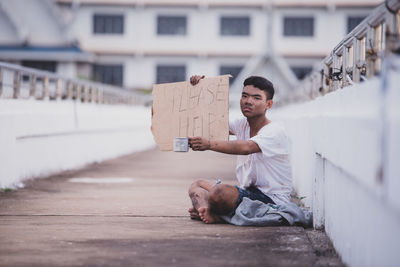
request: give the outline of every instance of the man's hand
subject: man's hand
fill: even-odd
[[[211,146],[210,145],[210,141],[204,138],[200,137],[189,137],[189,145],[192,149],[192,150],[196,151],[200,151],[209,150]]]
[[[199,76],[201,75],[193,75],[192,77],[191,75],[190,82],[193,86],[194,86],[198,84],[201,79],[205,78],[205,75]]]

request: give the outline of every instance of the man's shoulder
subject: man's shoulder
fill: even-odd
[[[266,125],[261,129],[259,133],[261,134],[276,135],[286,135],[286,131],[283,123],[278,121],[271,121],[270,123]]]
[[[247,122],[247,118],[242,116],[241,117],[237,117],[231,120],[232,124],[233,123],[239,124]]]
[[[238,129],[244,129],[244,127],[245,127],[247,123],[247,119],[244,117],[238,117],[240,118],[236,118],[229,123],[234,127]]]
[[[271,122],[262,128],[257,135],[251,139],[256,142],[263,151],[263,155],[267,155],[267,157],[271,157],[275,155],[279,155],[288,154],[289,152],[290,141],[285,131],[284,125],[280,123],[275,122]]]

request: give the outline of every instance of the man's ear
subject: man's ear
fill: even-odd
[[[273,101],[274,100],[270,99],[266,101],[267,103],[266,104],[266,108],[267,110],[271,108],[273,104]]]

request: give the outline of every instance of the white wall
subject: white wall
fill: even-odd
[[[321,7],[319,8],[280,8],[276,10],[273,20],[273,33],[274,47],[277,52],[284,56],[295,56],[308,59],[307,58],[311,56],[325,56],[329,54],[336,44],[338,44],[347,34],[347,18],[350,16],[368,16],[372,9],[368,8],[342,8],[330,9],[326,7]],[[314,35],[311,37],[289,37],[283,35],[283,22],[285,16],[294,17],[314,17]]]
[[[72,26],[74,31],[77,35],[83,48],[89,51],[99,51],[113,53],[135,53],[152,52],[173,53],[190,52],[195,54],[205,52],[223,53],[232,52],[241,54],[246,53],[252,54],[261,51],[265,46],[266,39],[265,34],[267,22],[266,10],[250,8],[216,8],[203,10],[192,7],[158,7],[146,8],[130,6],[112,7],[111,6],[83,6],[79,9],[76,20]],[[220,16],[249,16],[251,21],[250,24],[251,30],[249,36],[244,36],[230,37],[220,36],[219,30]],[[93,34],[93,14],[120,14],[124,16],[124,34]],[[157,35],[157,15],[168,15],[187,16],[187,34],[183,36],[178,35],[174,36]]]
[[[106,64],[122,64],[124,68],[124,86],[131,88],[151,88],[156,81],[156,68],[158,64],[182,65],[186,66],[187,79],[194,74],[204,74],[208,76],[214,76],[219,75],[219,66],[225,64],[244,65],[250,55],[260,52],[265,49],[266,38],[264,33],[267,27],[267,21],[266,10],[250,8],[224,8],[202,9],[195,7],[150,7],[120,6],[114,7],[97,5],[93,6],[81,6],[72,27],[72,31],[77,35],[81,45],[84,50],[97,53],[96,62]],[[251,19],[250,26],[250,36],[226,37],[219,34],[220,15],[244,16],[248,15]],[[120,35],[104,34],[93,34],[93,14],[123,14],[125,22],[124,27],[124,34]],[[187,15],[187,34],[183,36],[165,36],[157,34],[157,15]],[[215,55],[206,57],[200,55],[210,54]],[[233,54],[233,56],[226,56],[226,54]]]
[[[239,7],[231,6],[200,8],[196,6],[175,6],[171,7],[165,6],[110,6],[97,4],[99,5],[82,5],[77,12],[72,28],[74,33],[78,36],[81,45],[88,51],[98,51],[112,53],[147,53],[156,51],[165,54],[173,52],[212,53],[255,54],[265,51],[268,38],[268,18],[269,12],[267,8],[253,7]],[[293,54],[307,56],[312,55],[326,55],[347,33],[347,16],[367,16],[371,11],[372,7],[334,7],[334,0],[330,8],[329,5],[299,7],[292,3],[295,7],[287,6],[275,6],[273,10],[273,35],[272,40],[276,51],[282,54]],[[307,16],[314,17],[314,37],[283,37],[283,20],[284,16]],[[123,14],[125,22],[123,34],[93,34],[93,14]],[[157,34],[157,15],[174,15],[187,17],[187,34],[183,36],[165,36]],[[250,16],[250,35],[229,37],[220,35],[220,16]]]
[[[71,62],[58,62],[56,72],[59,75],[70,78],[76,78],[78,75],[77,71],[76,64],[75,64]]]
[[[64,170],[77,168],[89,163],[100,161],[136,151],[144,150],[154,146],[154,142],[150,131],[151,119],[151,112],[149,108],[75,103],[71,101],[46,101],[24,100],[12,100],[0,99],[0,188],[12,187],[25,179],[47,175]]]
[[[386,99],[382,97],[382,80],[377,78],[364,83],[333,92],[309,102],[290,106],[273,111],[272,118],[283,120],[292,141],[292,157],[294,180],[294,186],[299,196],[306,196],[303,203],[314,210],[314,223],[316,227],[324,226],[335,247],[345,262],[351,266],[397,266],[400,261],[398,250],[400,246],[400,184],[399,180],[400,172],[399,162],[400,154],[400,94],[398,87],[400,80],[399,73],[392,70],[388,79],[388,94]],[[382,165],[384,169],[383,177],[379,174]],[[400,58],[395,63],[399,70]],[[383,114],[381,107],[385,107]]]

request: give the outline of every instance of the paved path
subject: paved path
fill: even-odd
[[[225,224],[217,225],[206,225],[201,222],[190,220],[186,211],[190,204],[186,191],[194,179],[218,177],[228,183],[235,183],[234,176],[235,157],[212,152],[164,153],[153,150],[134,154],[92,165],[76,171],[70,171],[44,179],[40,179],[27,183],[26,188],[13,192],[0,194],[0,266],[328,266],[342,266],[329,241],[323,232],[294,227],[239,227]],[[83,183],[71,182],[71,178],[133,178],[130,183]]]

